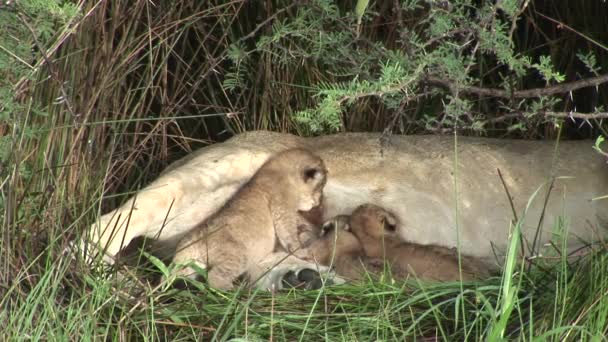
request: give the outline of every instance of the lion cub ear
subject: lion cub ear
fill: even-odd
[[[331,232],[336,229],[336,222],[335,220],[331,220],[326,222],[322,225],[322,227],[320,233],[320,237],[321,237],[325,236]]]
[[[340,215],[326,222],[322,225],[321,230],[320,237],[326,236],[330,233],[339,229],[350,232],[351,230],[350,224],[348,222],[348,216]]]
[[[304,169],[302,173],[302,177],[305,183],[308,183],[312,181],[316,181],[324,178],[326,173],[321,167],[309,167]]]
[[[392,217],[388,216],[382,216],[381,221],[384,231],[389,234],[395,234],[397,230],[397,224],[396,220]]]

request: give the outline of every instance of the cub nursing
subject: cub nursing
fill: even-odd
[[[314,282],[318,279],[300,276],[296,273],[307,269],[315,274],[328,271],[327,266],[333,266],[339,275],[352,279],[360,279],[364,272],[379,273],[383,270],[385,261],[389,264],[394,278],[405,278],[410,275],[426,280],[444,281],[469,280],[487,273],[485,266],[471,257],[461,256],[462,271],[459,270],[458,256],[450,249],[438,246],[413,244],[400,240],[397,230],[403,230],[395,216],[382,208],[371,204],[360,205],[350,216],[338,216],[323,225],[319,239],[309,243],[319,234],[311,217],[320,215],[324,187],[327,180],[327,170],[321,158],[304,149],[291,149],[272,156],[255,174],[219,211],[198,225],[179,242],[173,262],[182,265],[190,263],[207,270],[209,285],[221,289],[230,289],[234,287],[234,282],[244,277],[254,281],[271,270],[270,276],[265,276],[261,286],[271,289],[280,288],[284,277],[306,278],[306,282]],[[179,275],[193,277],[197,274],[191,266],[177,270]],[[286,266],[279,269],[274,269],[279,263]]]
[[[324,226],[323,235],[312,247],[312,253],[319,263],[327,265],[333,261],[337,274],[352,279],[360,279],[365,271],[372,273],[379,273],[383,268],[384,260],[389,264],[393,278],[402,279],[412,275],[423,280],[438,281],[456,281],[460,279],[462,273],[462,280],[470,280],[489,275],[489,267],[479,260],[469,256],[461,255],[461,270],[459,269],[458,256],[455,251],[447,248],[433,245],[422,245],[410,243],[400,240],[398,233],[399,223],[395,216],[381,207],[371,204],[360,205],[348,218],[342,216],[330,221]]]
[[[215,214],[197,226],[179,242],[173,262],[183,264],[192,262],[208,270],[208,281],[211,286],[222,289],[231,289],[235,280],[244,275],[252,279],[266,271],[259,266],[268,264],[271,269],[275,260],[302,267],[310,265],[299,258],[309,255],[298,239],[302,229],[312,229],[298,211],[309,211],[321,204],[323,188],[326,182],[327,171],[323,162],[319,157],[304,149],[292,149],[277,154],[266,162],[246,184]],[[193,277],[197,274],[189,268],[182,268],[177,274]]]

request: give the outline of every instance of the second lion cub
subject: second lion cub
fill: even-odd
[[[364,255],[368,258],[377,258],[389,262],[394,277],[401,278],[409,274],[423,280],[444,281],[458,281],[462,273],[462,280],[470,280],[489,275],[489,267],[477,258],[461,255],[462,272],[459,271],[458,256],[454,250],[444,247],[432,245],[422,245],[401,241],[397,235],[398,221],[394,215],[381,207],[371,204],[365,204],[358,207],[351,215],[349,222],[350,231],[360,240]]]
[[[310,252],[316,261],[323,265],[333,265],[338,275],[354,280],[360,280],[365,272],[376,274],[382,273],[384,260],[388,262],[393,277],[397,279],[404,279],[411,275],[423,280],[434,281],[456,281],[460,279],[460,275],[457,254],[452,250],[441,246],[415,244],[401,241],[397,234],[398,222],[394,215],[379,206],[369,204],[365,204],[358,207],[350,216],[341,215],[327,221],[323,226],[321,236],[310,248]],[[462,267],[462,280],[470,280],[487,276],[490,268],[480,260],[469,256],[461,255]]]
[[[323,188],[327,178],[327,171],[323,162],[319,157],[304,149],[289,149],[270,158],[244,186],[214,215],[196,227],[180,241],[173,262],[178,263],[195,262],[199,267],[208,269],[208,281],[211,286],[222,289],[231,289],[235,280],[245,274],[253,278],[265,271],[258,265],[267,264],[273,267],[272,259],[295,265],[309,265],[301,257],[308,255],[298,239],[298,229],[305,221],[298,211],[308,211],[321,204]],[[187,276],[196,276],[194,272],[187,267],[178,272]],[[288,255],[291,251],[295,255]]]
[[[350,231],[349,215],[339,215],[325,222],[322,227],[319,239],[313,242],[309,250],[312,258],[321,265],[332,266],[338,275],[349,280],[359,280],[365,272],[376,273],[382,270],[378,263],[369,263],[367,258],[364,255],[363,247],[358,238]]]

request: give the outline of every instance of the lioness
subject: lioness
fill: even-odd
[[[231,289],[235,280],[247,272],[254,279],[261,274],[251,274],[254,269],[267,258],[289,264],[316,267],[293,256],[307,256],[298,239],[299,233],[298,228],[307,223],[298,211],[309,211],[321,204],[322,193],[327,177],[327,171],[321,159],[305,149],[289,149],[270,158],[255,174],[218,212],[197,226],[180,241],[173,262],[178,263],[195,262],[200,268],[208,268],[208,281],[211,286],[222,289]],[[195,276],[195,272],[189,268],[182,268],[179,273],[186,276]]]
[[[448,247],[456,247],[458,231],[462,249],[473,256],[490,257],[505,249],[513,216],[511,204],[496,170],[500,170],[519,219],[525,220],[522,226],[523,237],[532,245],[540,222],[537,246],[542,245],[555,236],[550,234],[559,216],[568,217],[568,239],[572,247],[582,239],[590,241],[605,237],[608,224],[608,200],[591,200],[608,193],[608,168],[603,157],[592,150],[590,141],[532,141],[458,137],[457,143],[451,136],[392,136],[388,140],[378,133],[350,133],[308,138],[302,138],[287,134],[257,131],[238,135],[228,141],[203,148],[174,163],[162,175],[119,208],[102,216],[84,237],[99,249],[87,248],[88,256],[97,250],[105,251],[106,261],[111,262],[123,245],[140,235],[155,237],[174,246],[181,236],[220,208],[259,168],[274,153],[290,148],[306,147],[322,158],[331,175],[324,189],[324,218],[348,214],[361,204],[374,203],[392,212],[406,229],[397,233],[412,243],[433,244]],[[552,179],[555,179],[544,213],[545,199]]]

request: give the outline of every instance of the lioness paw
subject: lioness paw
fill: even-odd
[[[263,278],[258,281],[257,286],[265,290],[274,291],[291,288],[306,289],[318,289],[326,286],[346,283],[345,280],[337,276],[329,267],[312,264],[308,266],[297,265],[286,267],[277,267],[268,272]]]

